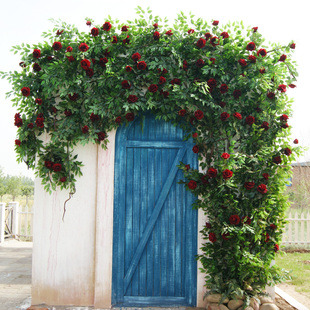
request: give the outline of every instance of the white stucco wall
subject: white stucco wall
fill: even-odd
[[[34,221],[32,289],[32,304],[64,305],[89,306],[93,305],[98,308],[111,308],[112,260],[113,210],[114,176],[115,131],[109,133],[109,139],[108,150],[104,150],[99,146],[95,145],[77,146],[76,152],[84,165],[82,169],[83,176],[77,180],[76,193],[67,204],[67,209],[64,222],[62,218],[64,201],[70,196],[68,192],[58,190],[51,195],[45,192],[38,178],[35,183]],[[199,272],[200,263],[198,264],[197,273],[197,307],[206,306],[203,297],[205,292],[204,283],[204,275]],[[205,217],[200,209],[198,213],[198,232],[205,223]],[[199,232],[198,249],[202,246]]]

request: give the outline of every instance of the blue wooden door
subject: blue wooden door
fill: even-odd
[[[138,119],[128,126],[123,126],[118,129],[116,137],[114,200],[113,256],[112,289],[112,304],[120,306],[196,306],[196,299],[197,267],[195,257],[197,253],[197,211],[192,209],[192,204],[196,198],[180,184],[176,183],[184,177],[182,173],[176,166],[181,161],[190,164],[192,168],[197,168],[198,162],[197,156],[192,151],[193,141],[183,141],[184,134],[182,130],[164,121],[157,120],[151,115],[146,115],[143,122]]]

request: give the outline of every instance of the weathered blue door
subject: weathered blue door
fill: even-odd
[[[182,173],[176,166],[181,161],[190,164],[192,168],[197,168],[198,162],[197,156],[192,152],[193,141],[183,141],[184,134],[182,130],[164,121],[157,120],[151,115],[146,115],[142,125],[140,120],[136,120],[128,126],[123,126],[118,129],[116,137],[114,201],[113,260],[112,287],[112,304],[122,306],[176,306],[181,305],[196,306],[196,295],[197,269],[195,257],[197,253],[197,211],[192,209],[192,204],[196,198],[181,185],[176,183],[184,177]]]

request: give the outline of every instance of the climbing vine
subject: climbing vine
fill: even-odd
[[[199,154],[200,170],[193,169],[186,163],[180,163],[179,168],[184,171],[184,186],[199,198],[193,207],[203,209],[209,218],[201,232],[205,241],[199,258],[206,274],[206,286],[212,290],[230,296],[243,293],[247,298],[262,292],[267,284],[274,284],[281,280],[281,272],[270,264],[279,248],[279,244],[284,225],[284,212],[288,205],[284,193],[286,181],[290,172],[290,163],[300,152],[297,139],[291,141],[289,119],[292,112],[287,92],[294,88],[297,75],[291,56],[296,44],[292,41],[285,46],[277,44],[266,45],[257,27],[245,27],[242,22],[235,22],[224,25],[215,20],[209,22],[179,13],[172,27],[168,27],[168,21],[138,7],[138,19],[121,23],[109,16],[99,24],[88,18],[83,32],[65,22],[55,21],[55,28],[51,31],[42,33],[45,41],[32,47],[28,45],[14,46],[13,51],[21,54],[20,70],[1,74],[12,83],[12,91],[8,93],[17,109],[14,122],[18,129],[18,136],[15,141],[18,160],[35,169],[47,191],[57,188],[75,190],[76,177],[81,176],[81,163],[73,152],[76,144],[96,143],[107,149],[109,132],[149,111],[161,119],[182,127],[195,143],[192,151]]]

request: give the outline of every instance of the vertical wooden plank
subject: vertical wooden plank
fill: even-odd
[[[25,225],[24,229],[24,232],[25,236],[28,236],[28,205],[26,205],[25,208],[24,213],[25,211],[24,216],[25,214],[24,219],[25,222],[24,227]]]
[[[310,214],[308,211],[307,216],[307,242],[309,245],[310,241]]]
[[[299,233],[299,221],[298,214],[299,213],[295,212],[294,223],[295,221],[294,229],[295,227],[295,243],[298,243]]]
[[[300,222],[301,222],[301,226],[300,233],[301,233],[300,238],[300,242],[303,242],[301,243],[306,244],[305,236],[305,232],[304,228],[305,222],[304,213],[301,213]]]
[[[288,224],[288,242],[291,243],[289,242],[293,241],[292,236],[292,214],[290,211],[288,221],[289,221]]]

